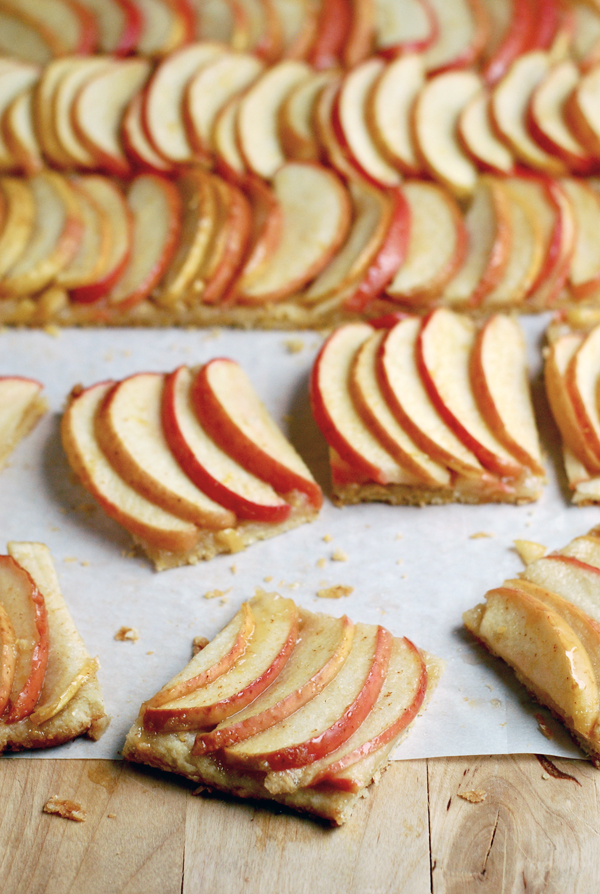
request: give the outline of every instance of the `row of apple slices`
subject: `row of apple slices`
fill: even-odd
[[[105,382],[74,391],[62,423],[63,444],[74,472],[107,513],[143,542],[150,553],[172,553],[183,562],[198,548],[203,558],[242,547],[253,539],[270,535],[275,529],[308,520],[320,509],[322,494],[307,468],[268,414],[241,368],[233,361],[217,358],[194,371],[182,366],[170,374],[140,373],[118,382]],[[244,540],[246,529],[250,530],[250,540]]]
[[[354,792],[372,780],[372,757],[384,759],[392,746],[420,710],[428,688],[427,664],[419,651],[408,639],[394,638],[385,628],[308,612],[275,594],[262,593],[249,601],[215,639],[193,658],[186,668],[142,707],[142,720],[145,731],[160,734],[195,731],[191,757],[213,756],[231,766],[267,773],[266,786],[271,793],[287,792],[325,782],[330,786]]]
[[[514,500],[536,500],[544,474],[526,374],[524,344],[519,326],[512,318],[495,315],[478,331],[470,319],[440,308],[424,318],[406,315],[373,326],[366,323],[347,324],[334,332],[325,343],[314,365],[311,381],[311,400],[315,418],[330,447],[334,489],[344,501],[347,485],[381,484],[378,494],[382,500],[398,486],[405,489],[404,502]]]
[[[39,727],[63,710],[98,669],[98,661],[89,657],[64,604],[49,551],[42,543],[9,543],[8,555],[0,556],[0,752],[11,737],[10,726],[28,720],[32,728]]]
[[[520,579],[506,581],[503,586],[486,593],[486,603],[465,613],[464,620],[467,627],[495,653],[509,663],[536,697],[563,719],[589,752],[597,759],[600,753],[600,736],[597,728],[600,711],[600,542],[597,528],[587,535],[576,538],[566,547],[536,560],[527,566]]]

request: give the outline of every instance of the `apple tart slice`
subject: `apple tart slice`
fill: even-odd
[[[82,735],[98,739],[108,723],[97,678],[98,660],[90,657],[65,605],[49,550],[43,543],[8,543],[8,555],[0,556],[0,751],[52,747]]]
[[[509,502],[531,502],[539,497],[544,474],[527,378],[524,341],[519,325],[511,316],[495,315],[480,328],[468,317],[440,307],[423,318],[404,314],[391,315],[373,323],[353,323],[338,328],[325,342],[314,366],[311,381],[311,399],[315,418],[329,444],[334,496],[340,505],[377,500],[397,504]]]
[[[245,797],[273,800],[341,824],[347,820],[356,800],[387,765],[389,754],[428,700],[442,672],[442,662],[418,649],[408,639],[395,637],[384,628],[306,611],[289,599],[260,591],[244,604],[231,622],[172,680],[142,707],[138,720],[128,735],[123,753],[124,758],[176,772],[211,788]]]
[[[35,426],[48,407],[46,401],[41,395],[42,385],[35,380],[16,376],[1,376],[0,381],[0,469],[4,467],[11,453],[17,445]]]
[[[466,611],[462,618],[468,630],[493,653],[507,662],[530,692],[564,722],[572,734],[596,765],[600,765],[600,530],[597,526],[586,535],[574,539],[564,548],[536,559],[528,564],[519,579],[509,580],[486,594],[486,602]]]
[[[195,370],[182,366],[169,374],[139,373],[118,382],[105,382],[72,391],[62,424],[63,444],[71,465],[81,482],[108,514],[127,529],[160,570],[213,558],[216,554],[238,552],[253,542],[275,535],[316,517],[322,502],[322,493],[307,467],[268,414],[243,370],[234,361],[218,358]]]

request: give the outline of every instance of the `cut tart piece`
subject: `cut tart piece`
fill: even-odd
[[[337,329],[324,344],[314,366],[311,381],[311,400],[315,418],[329,444],[334,496],[339,504],[378,500],[395,504],[510,502],[529,502],[538,498],[544,475],[527,377],[524,340],[518,323],[511,317],[496,315],[479,328],[467,317],[441,307],[423,318],[395,313],[372,323],[350,323]]]
[[[108,724],[97,676],[98,660],[90,657],[69,613],[62,595],[50,552],[43,543],[8,543],[8,555],[0,556],[0,752],[56,746],[82,735],[98,739]]]
[[[236,552],[255,542],[314,519],[322,503],[322,495],[310,472],[273,421],[255,393],[248,378],[233,360],[217,359],[195,370],[183,366],[169,374],[139,373],[118,382],[102,382],[87,388],[74,388],[62,424],[63,444],[69,460],[80,481],[109,515],[127,529],[160,570],[212,558],[216,554]]]
[[[17,445],[34,427],[47,409],[47,402],[41,395],[43,386],[35,380],[17,376],[0,376],[0,470],[4,467],[11,453]]]
[[[127,738],[123,754],[126,759],[173,771],[208,787],[239,796],[273,800],[342,825],[347,820],[356,801],[387,765],[390,753],[428,701],[442,671],[444,664],[403,637],[395,637],[383,627],[310,612],[277,595],[258,590],[221,632],[177,676],[144,705]]]
[[[600,530],[594,527],[587,535],[575,538],[568,546],[530,562],[518,579],[505,581],[503,585],[487,592],[485,602],[464,613],[463,620],[468,630],[493,653],[506,661],[529,691],[561,720],[596,765],[600,767],[600,694]]]

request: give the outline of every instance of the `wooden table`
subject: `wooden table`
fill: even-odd
[[[215,796],[193,796],[194,786],[174,777],[118,762],[74,760],[0,760],[0,891],[4,894],[235,894],[441,894],[540,892],[555,894],[597,894],[600,890],[600,773],[586,762],[553,759],[549,763],[532,755],[421,760],[394,763],[367,799],[361,801],[347,826],[335,828],[287,812]],[[78,823],[41,813],[46,800],[54,794],[80,802],[87,814],[86,822]],[[485,793],[485,799],[473,804],[460,795],[471,792]]]

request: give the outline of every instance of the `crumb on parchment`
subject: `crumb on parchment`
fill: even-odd
[[[205,593],[203,598],[208,599],[222,598],[228,593],[230,593],[232,588],[227,589],[229,590],[224,591],[217,589],[212,590]]]
[[[293,354],[301,352],[304,348],[304,341],[299,338],[289,338],[284,341],[284,344],[288,353]]]
[[[343,562],[348,561],[349,557],[347,553],[341,549],[337,549],[333,552],[331,557],[332,561]]]
[[[318,590],[316,595],[320,598],[336,599],[348,596],[354,591],[354,587],[340,585],[330,587]]]
[[[115,640],[120,642],[125,641],[135,642],[139,640],[139,634],[135,628],[123,626],[115,633],[114,638]]]
[[[487,792],[483,790],[467,790],[469,791],[458,792],[458,797],[471,803],[480,803],[484,801],[487,797]]]
[[[471,534],[469,539],[473,539],[492,538],[494,535],[490,533],[486,532],[477,532],[473,534]]]
[[[328,533],[323,536],[323,541],[327,543],[331,542],[333,539],[332,535]]]
[[[81,805],[77,802],[67,799],[63,799],[56,795],[52,795],[48,800],[42,809],[44,813],[56,815],[66,819],[78,822],[84,822],[86,819],[86,814]]]
[[[323,557],[322,557],[317,560],[316,565],[317,567],[322,569],[323,568],[327,565],[327,560]]]

